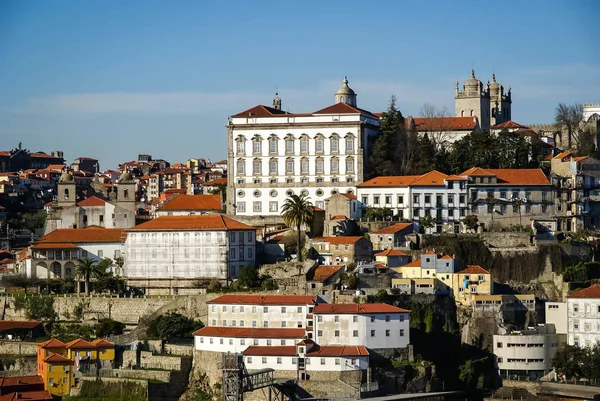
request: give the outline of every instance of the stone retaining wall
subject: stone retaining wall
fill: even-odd
[[[178,371],[182,370],[182,357],[174,356],[153,355],[151,352],[146,351],[142,351],[140,357],[140,368],[145,369],[156,369]]]
[[[4,358],[0,358],[5,360],[1,361],[7,366],[4,366],[5,371],[0,371],[0,377],[13,377],[18,376],[37,375],[37,356],[21,356],[14,358],[14,364],[8,364],[9,357]]]
[[[0,355],[37,355],[37,344],[30,342],[6,341],[0,341]]]
[[[100,369],[100,376],[104,379],[106,377],[110,378],[114,378],[146,380],[155,380],[167,383],[169,383],[171,379],[172,372],[168,371],[135,369],[131,370],[127,369]]]

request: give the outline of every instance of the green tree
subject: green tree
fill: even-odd
[[[165,340],[171,338],[191,338],[194,332],[205,326],[201,321],[188,318],[180,314],[171,312],[165,315],[160,315],[148,323],[147,334],[150,338]]]
[[[474,230],[477,228],[478,222],[478,217],[475,215],[468,215],[464,217],[462,221],[468,229]]]
[[[25,309],[25,317],[30,320],[54,321],[57,317],[54,307],[54,297],[49,297],[31,296],[29,297],[19,297],[15,299],[14,306],[15,310]]]
[[[101,277],[105,273],[105,269],[104,265],[100,264],[93,260],[89,258],[78,259],[78,263],[76,266],[75,275],[79,278],[83,278],[85,282],[85,294],[88,295],[90,294],[89,287],[91,277]]]
[[[431,228],[435,227],[435,219],[433,216],[429,215],[424,215],[426,216],[419,217],[419,224],[422,231],[422,233],[426,233],[427,229],[431,229]]]
[[[498,152],[497,156],[498,158],[499,168],[510,169],[527,167],[529,157],[531,150],[531,146],[526,140],[524,135],[518,132],[511,132],[504,130],[498,134],[496,140]]]
[[[392,217],[393,213],[392,209],[384,207],[383,208],[371,207],[367,207],[365,214],[365,218],[371,219],[384,220]]]
[[[240,269],[236,283],[236,287],[242,289],[247,289],[254,288],[259,286],[260,281],[257,268],[252,267],[244,267]]]
[[[589,362],[589,354],[587,348],[565,344],[564,346],[558,349],[552,361],[553,365],[558,371],[568,376],[585,377],[586,366]]]
[[[302,225],[308,225],[312,222],[313,216],[312,204],[309,200],[308,196],[303,193],[299,195],[293,194],[288,197],[281,209],[283,221],[290,227],[294,227],[297,232],[297,244],[301,244],[301,229]],[[297,253],[299,262],[302,262],[302,253],[299,248]]]
[[[1,282],[2,286],[9,287],[19,288],[23,289],[24,293],[27,294],[28,288],[34,287],[40,284],[40,280],[32,278],[28,278],[25,274],[8,274],[3,276]]]
[[[430,139],[426,132],[424,135],[418,138],[418,152],[419,150],[417,161],[417,174],[424,174],[436,168],[436,149],[434,143]]]
[[[261,289],[267,291],[271,291],[276,290],[278,289],[278,285],[276,281],[275,280],[271,278],[266,278],[261,284]]]
[[[102,319],[96,324],[94,328],[96,336],[100,338],[109,336],[114,335],[118,335],[122,334],[125,328],[125,324],[111,319]]]

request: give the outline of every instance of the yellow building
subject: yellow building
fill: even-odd
[[[398,278],[422,278],[421,260],[418,259],[414,261],[399,267],[392,267],[391,270],[395,272],[401,277]]]
[[[472,265],[454,274],[453,283],[452,287],[455,299],[457,303],[470,304],[472,299],[472,295],[489,295],[493,293],[493,285],[491,273],[480,266],[476,265]]]
[[[103,366],[106,364],[111,365],[115,358],[115,345],[112,343],[104,339],[96,339],[90,343],[95,346],[97,351],[97,358]]]
[[[410,260],[410,256],[401,251],[396,250],[391,248],[375,254],[375,258],[376,262],[382,263],[389,268],[397,267],[405,265]]]
[[[67,358],[73,361],[79,360],[80,361],[93,361],[97,359],[97,353],[96,346],[91,343],[86,341],[82,339],[76,339],[66,344],[65,346],[67,350]]]
[[[73,361],[55,353],[53,353],[42,361],[42,370],[37,372],[43,377],[45,390],[51,394],[57,396],[68,396],[74,381],[73,379],[72,370]]]
[[[54,354],[66,356],[66,345],[62,342],[58,340],[53,338],[37,345],[37,370],[39,375],[42,372],[45,359]]]

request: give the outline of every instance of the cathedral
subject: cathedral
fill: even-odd
[[[492,83],[489,82],[484,86],[482,82],[475,77],[475,73],[472,69],[470,78],[466,80],[463,84],[462,90],[460,90],[458,81],[456,81],[455,94],[455,117],[478,117],[480,128],[487,130],[496,125],[511,120],[511,88],[505,93],[502,85],[496,81],[496,76],[492,73]]]

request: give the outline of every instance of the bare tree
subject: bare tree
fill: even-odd
[[[583,131],[583,108],[581,104],[568,105],[560,102],[556,108],[555,121],[556,124],[561,131],[566,131],[568,136],[567,139],[567,144],[569,149],[575,148],[579,148],[580,142],[580,136]]]
[[[416,129],[419,134],[422,135],[427,134],[433,145],[438,152],[447,142],[451,141],[452,134],[450,133],[452,130],[450,116],[446,108],[439,109],[434,105],[430,103],[426,103],[421,106],[419,114],[423,121]]]

